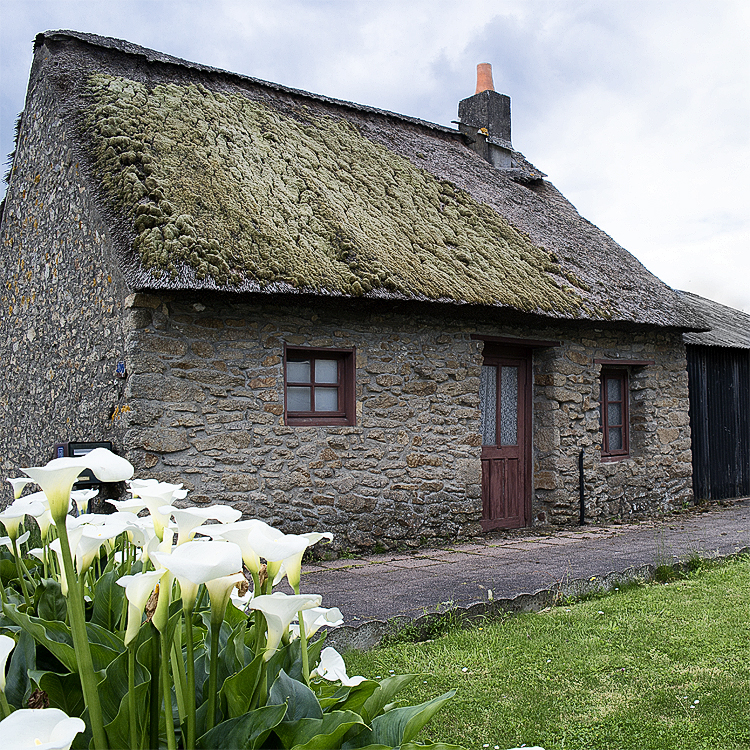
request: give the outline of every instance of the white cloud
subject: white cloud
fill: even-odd
[[[259,1],[126,0],[106,4],[96,0],[0,0],[0,66],[2,70],[0,155],[12,150],[13,123],[23,104],[34,34],[50,28],[69,28],[118,37],[183,58],[288,85],[448,124],[456,117],[457,101],[473,93],[475,63],[492,61],[496,87],[513,98],[513,143],[540,167],[585,216],[604,229],[668,283],[750,311],[750,191],[744,178],[750,163],[750,4],[743,0],[626,0],[604,3],[599,0],[397,0]]]

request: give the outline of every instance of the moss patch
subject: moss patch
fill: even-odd
[[[523,310],[575,312],[583,307],[580,282],[568,277],[577,289],[556,281],[563,274],[551,254],[536,246],[486,205],[364,137],[347,120],[307,115],[298,120],[240,95],[223,95],[199,85],[162,85],[152,88],[118,76],[94,75],[87,82],[92,101],[86,112],[86,126],[93,141],[97,174],[116,205],[132,219],[140,262],[154,273],[175,275],[185,263],[201,278],[211,277],[220,285],[233,285],[248,277],[264,284],[280,280],[302,289],[358,296],[376,289],[472,303],[508,305]]]

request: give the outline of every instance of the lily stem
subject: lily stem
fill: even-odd
[[[218,663],[219,637],[222,619],[218,619],[212,618],[211,625],[210,664],[208,691],[208,707],[206,721],[206,727],[208,731],[214,727],[216,719],[216,697],[218,677]]]
[[[81,584],[76,575],[68,537],[65,516],[56,522],[60,541],[63,565],[68,586],[68,611],[81,684],[85,701],[89,714],[95,747],[99,750],[107,750],[108,744],[98,690],[98,683],[94,670],[90,647],[86,630],[85,611]]]
[[[2,719],[6,718],[13,712],[7,701],[4,691],[0,691],[0,711],[2,714]]]
[[[130,643],[128,647],[128,707],[129,719],[130,747],[135,750],[139,750],[140,746],[137,739],[136,707],[135,684],[135,643]]]
[[[186,625],[187,669],[187,697],[186,701],[187,713],[187,739],[186,750],[194,750],[195,745],[196,723],[196,704],[195,681],[195,670],[192,623],[192,609],[188,610],[186,608],[184,612]]]
[[[31,603],[26,582],[25,577],[22,571],[22,564],[17,545],[16,539],[12,537],[13,554],[18,577],[19,578],[24,598],[27,608],[27,612],[30,609]]]
[[[168,638],[166,632],[161,634],[160,640],[161,644],[161,677],[164,705],[164,714],[165,720],[168,750],[176,750],[176,742],[173,713],[173,709],[171,689],[171,683],[169,677],[169,647]]]

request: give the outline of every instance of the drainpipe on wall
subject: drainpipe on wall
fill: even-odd
[[[584,449],[581,449],[579,455],[579,525],[585,525],[585,511],[584,474]]]

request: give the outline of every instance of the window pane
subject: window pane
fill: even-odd
[[[311,363],[308,359],[307,361],[287,361],[287,380],[290,382],[311,382]]]
[[[517,445],[518,389],[518,367],[501,367],[501,417],[500,421],[501,435],[500,445]]]
[[[621,379],[617,378],[607,378],[606,382],[607,386],[607,401],[622,401]]]
[[[618,403],[610,403],[608,406],[608,422],[610,426],[620,426],[623,424],[622,419],[622,405]]]
[[[332,359],[316,359],[315,364],[315,381],[318,383],[338,383],[338,360]]]
[[[315,411],[338,411],[338,388],[325,388],[317,387],[315,390]]]
[[[301,387],[291,386],[287,388],[287,409],[290,411],[311,411],[311,397],[310,393],[311,389],[307,387]]]
[[[608,432],[609,446],[609,451],[620,450],[623,448],[622,435],[622,427],[617,427],[615,428],[609,428]]]
[[[497,445],[496,435],[497,413],[497,366],[483,365],[481,370],[480,383],[480,405],[481,409],[480,424],[483,445]]]

